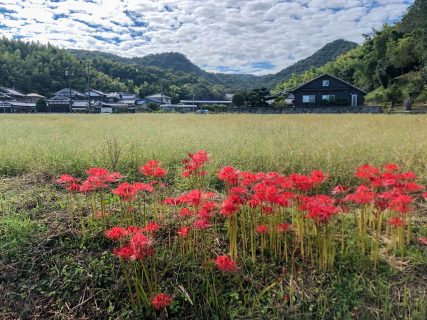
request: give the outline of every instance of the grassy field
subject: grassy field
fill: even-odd
[[[132,173],[142,163],[155,157],[169,167],[180,166],[179,160],[189,152],[205,149],[212,156],[211,170],[226,165],[232,165],[244,170],[276,170],[283,173],[298,172],[303,173],[315,169],[323,169],[342,182],[347,182],[356,166],[369,162],[376,165],[395,161],[408,170],[413,170],[421,176],[422,181],[427,181],[427,116],[347,115],[301,115],[293,116],[271,115],[201,115],[143,114],[131,115],[0,115],[0,174],[9,176],[21,173],[35,172],[54,176],[63,172],[81,174],[86,168],[97,165]]]
[[[230,226],[226,220],[215,220],[216,226],[194,242],[194,252],[185,252],[175,231],[183,222],[165,206],[166,219],[160,218],[161,230],[155,237],[156,253],[154,263],[146,265],[156,276],[157,289],[172,295],[174,301],[168,308],[158,311],[146,306],[138,308],[131,303],[128,289],[121,262],[111,253],[115,245],[105,238],[105,229],[121,224],[123,215],[135,214],[133,224],[145,226],[145,206],[134,204],[135,210],[126,210],[128,203],[106,191],[93,196],[94,202],[84,195],[72,197],[52,182],[64,171],[82,178],[89,167],[100,166],[125,173],[125,181],[148,180],[137,173],[139,166],[151,159],[160,160],[169,171],[168,178],[172,183],[166,192],[171,197],[189,190],[188,182],[181,178],[182,159],[189,153],[204,149],[210,154],[206,188],[218,191],[215,195],[216,206],[220,207],[225,197],[224,184],[216,176],[218,169],[229,164],[243,170],[309,173],[312,169],[321,169],[330,174],[329,182],[315,191],[330,195],[331,187],[339,183],[355,186],[357,182],[353,175],[356,167],[362,164],[382,165],[395,161],[405,170],[415,170],[422,185],[427,184],[427,116],[369,115],[205,115],[143,114],[134,115],[0,115],[0,319],[296,319],[392,319],[423,320],[427,318],[427,248],[418,239],[427,236],[426,202],[417,194],[411,225],[413,236],[404,249],[391,248],[394,241],[386,222],[392,212],[383,213],[384,221],[376,220],[375,211],[371,211],[366,239],[370,251],[361,253],[358,233],[362,207],[352,206],[349,213],[336,215],[331,223],[330,254],[336,260],[331,268],[321,269],[316,256],[323,247],[314,245],[314,233],[302,236],[312,255],[303,256],[296,230],[309,230],[310,223],[301,229],[291,227],[286,259],[273,258],[271,245],[264,251],[256,250],[256,263],[251,262],[249,255],[242,257],[240,247],[236,260],[239,267],[236,273],[221,273],[213,267],[212,258],[229,253]],[[147,199],[148,220],[157,221],[157,212],[164,202],[153,196]],[[290,207],[280,216],[295,226],[299,223]],[[106,208],[112,213],[107,221],[96,217],[95,213]],[[378,223],[385,238],[374,236],[373,222]],[[379,262],[374,268],[371,259],[377,242]],[[266,221],[260,208],[251,219]],[[217,211],[213,219],[221,217]]]

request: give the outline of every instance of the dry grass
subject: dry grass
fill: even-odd
[[[396,162],[418,173],[423,181],[427,181],[427,139],[427,116],[379,115],[206,115],[154,114],[132,115],[0,115],[0,174],[12,175],[24,172],[34,172],[52,175],[65,172],[77,173],[90,166],[101,165],[112,167],[117,159],[117,169],[131,173],[138,165],[151,158],[159,159],[169,166],[179,166],[179,161],[186,153],[204,148],[212,155],[212,165],[214,169],[223,165],[234,165],[246,170],[276,170],[286,173],[295,171],[302,172],[314,169],[324,169],[343,183],[350,178],[355,166],[368,162],[377,165],[387,162]]]

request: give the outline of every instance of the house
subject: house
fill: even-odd
[[[33,103],[38,103],[36,102],[40,99],[46,100],[46,97],[36,93],[30,93],[26,95],[26,102]]]
[[[70,103],[72,103],[70,98],[66,97],[68,96],[62,96],[56,95],[51,98],[47,100],[48,110],[50,112],[70,112],[70,107],[71,109]]]
[[[106,95],[106,94],[101,91],[92,89],[87,91],[84,94],[87,99],[98,101],[102,101],[105,99]]]
[[[152,102],[160,104],[171,104],[172,100],[172,98],[166,95],[164,95],[160,93],[148,96],[145,97],[145,98],[152,101]]]
[[[26,95],[23,93],[17,90],[0,86],[0,99],[3,100],[10,98],[10,100],[21,101],[25,101],[26,99]]]
[[[87,97],[84,94],[74,89],[66,88],[60,90],[59,91],[54,93],[54,96],[70,97],[73,99],[79,100],[83,100]]]
[[[84,94],[74,89],[64,88],[54,93],[53,97],[47,100],[48,108],[49,112],[59,112],[61,113],[66,112],[70,112],[72,109],[72,105],[74,101],[83,100],[86,98]]]
[[[293,107],[324,107],[331,106],[356,107],[363,106],[364,102],[364,97],[367,93],[363,90],[339,78],[327,73],[325,73],[286,92],[286,98],[293,101]]]

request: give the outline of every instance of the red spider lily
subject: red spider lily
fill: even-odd
[[[277,231],[280,233],[284,233],[288,232],[292,230],[292,224],[284,223],[279,223],[277,226]]]
[[[124,260],[132,260],[134,261],[139,259],[139,258],[136,254],[134,249],[131,247],[127,245],[119,248],[115,248],[113,251],[113,254],[120,258]]]
[[[312,171],[310,176],[312,183],[316,186],[322,183],[327,180],[327,175],[325,175],[322,171],[318,170],[314,170],[316,171]]]
[[[316,224],[321,224],[329,221],[333,216],[339,212],[339,208],[334,205],[334,199],[328,196],[324,195],[318,195],[310,197],[304,197],[302,202],[300,206],[300,209],[307,212],[307,218],[315,220]]]
[[[77,179],[70,175],[66,174],[60,176],[55,182],[60,185],[61,185],[68,191],[75,192],[79,192],[81,187]]]
[[[114,227],[108,230],[107,230],[105,234],[108,239],[113,240],[121,240],[128,235],[128,231],[121,227]]]
[[[86,171],[89,176],[82,184],[80,188],[80,192],[92,192],[101,189],[106,189],[110,183],[114,183],[118,181],[124,177],[118,172],[110,172],[106,169],[102,168],[92,168]]]
[[[209,220],[203,219],[199,219],[195,221],[193,225],[194,225],[194,228],[199,229],[206,229],[211,227],[212,225]]]
[[[363,180],[372,181],[378,178],[380,174],[379,169],[371,166],[369,164],[365,164],[357,168],[357,170],[355,174],[356,177]]]
[[[349,190],[349,188],[345,186],[339,185],[338,185],[334,187],[331,193],[333,194],[331,195],[337,195],[345,193]]]
[[[142,230],[140,227],[134,226],[130,225],[132,226],[128,226],[126,229],[126,233],[127,232],[132,235],[143,231]]]
[[[151,184],[147,184],[139,182],[137,182],[132,185],[136,192],[137,191],[154,192],[154,188]]]
[[[233,215],[238,212],[239,208],[239,202],[236,202],[235,199],[237,198],[233,197],[229,197],[223,201],[220,212],[222,216],[229,217]]]
[[[148,222],[144,228],[142,230],[143,232],[154,233],[160,230],[160,225],[158,223],[154,222]]]
[[[222,168],[218,175],[218,178],[223,181],[228,185],[230,186],[234,186],[238,184],[239,176],[239,171],[230,166],[225,166],[227,167]]]
[[[391,226],[396,227],[401,227],[405,225],[404,219],[403,221],[401,218],[397,217],[392,217],[394,218],[390,218],[389,221],[388,221]]]
[[[154,253],[152,247],[152,240],[141,233],[137,233],[130,239],[129,244],[129,246],[134,250],[134,254],[137,260],[153,254]]]
[[[188,236],[189,232],[192,229],[189,227],[181,227],[177,232],[177,233],[180,237],[185,238]]]
[[[387,172],[394,172],[399,171],[399,169],[398,165],[393,163],[388,163],[390,164],[385,165],[385,167],[384,167]]]
[[[178,198],[173,198],[169,197],[164,200],[164,204],[173,206],[177,206],[177,205],[181,204],[181,200]]]
[[[268,232],[269,230],[267,226],[265,225],[259,225],[258,227],[257,225],[256,232],[259,234],[263,234]]]
[[[408,195],[400,194],[392,198],[388,206],[390,210],[393,210],[402,213],[406,213],[411,211],[411,204],[413,203],[413,199],[412,197]]]
[[[106,182],[114,183],[123,178],[123,176],[118,172],[109,172],[107,169],[94,167],[86,171],[86,172],[89,176],[93,177],[97,177]]]
[[[135,196],[137,191],[134,186],[134,185],[125,182],[123,183],[122,183],[116,188],[111,191],[111,193],[116,195],[120,197],[125,201],[129,201],[134,199]]]
[[[421,245],[426,246],[427,246],[427,238],[425,237],[418,237],[418,241]]]
[[[161,167],[158,161],[154,160],[149,160],[145,165],[141,166],[139,170],[141,174],[142,174],[148,177],[162,178],[162,177],[166,176],[167,172],[164,168]]]
[[[190,153],[188,154],[188,158],[183,160],[184,168],[182,175],[182,177],[188,177],[192,175],[199,176],[203,176],[207,174],[207,172],[201,169],[203,168],[203,167],[209,160],[207,153],[203,150],[201,150],[196,153]]]
[[[214,261],[215,264],[218,268],[220,270],[227,273],[230,272],[234,272],[238,271],[238,269],[235,261],[230,258],[229,256],[225,255],[221,256],[218,256]]]
[[[424,192],[422,195],[423,198],[426,199],[427,199],[427,192]]]
[[[164,293],[159,293],[151,300],[151,304],[156,310],[160,310],[165,308],[169,306],[172,301],[172,297]]]
[[[291,174],[289,177],[294,183],[297,189],[303,192],[306,192],[314,187],[314,183],[311,178],[311,177],[303,175],[295,174]]]
[[[421,185],[420,185],[416,183],[412,182],[408,182],[406,183],[402,183],[399,187],[399,189],[406,193],[413,193],[418,192],[424,189],[423,188]]]
[[[181,208],[178,213],[181,218],[189,217],[193,215],[194,214],[193,211],[192,211],[188,208]]]
[[[375,199],[376,195],[376,193],[369,190],[367,186],[361,185],[356,190],[356,192],[347,195],[345,198],[346,201],[353,202],[359,204],[368,204],[372,203]]]
[[[68,174],[64,174],[58,178],[55,182],[58,184],[62,185],[66,185],[79,182],[78,181],[78,180],[72,176]]]

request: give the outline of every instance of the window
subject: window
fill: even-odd
[[[331,101],[335,101],[335,95],[322,95],[322,100],[325,100],[331,102]]]
[[[314,103],[315,101],[315,95],[303,95],[303,103]]]
[[[323,80],[323,87],[328,87],[329,85],[329,80]]]

